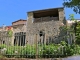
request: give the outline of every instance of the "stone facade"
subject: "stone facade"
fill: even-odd
[[[10,44],[11,46],[12,39],[13,38],[9,36],[7,31],[0,31],[0,44],[5,44],[9,46]]]
[[[28,20],[19,19],[21,20],[18,20],[14,22],[12,22],[13,31],[13,35],[12,40],[13,38],[12,43],[13,46],[14,44],[15,43],[19,45],[19,41],[21,44],[21,40],[23,40],[22,38],[23,34],[21,33],[26,33],[26,21]],[[25,35],[24,39],[25,41],[26,39],[26,37]],[[26,41],[25,42],[24,44],[26,44]],[[15,35],[16,34],[18,35]],[[16,42],[15,41],[16,39]]]
[[[12,22],[12,26],[10,26],[0,27],[0,44],[13,45],[14,45],[15,33],[22,33],[25,32],[26,34],[26,21],[28,20],[19,19],[21,20],[19,20]],[[8,28],[11,27],[11,29],[13,32],[13,33],[12,37],[9,37],[7,33],[8,32]],[[15,40],[17,40],[17,44],[20,42],[18,41],[19,39],[22,40],[24,40],[19,37],[20,36],[22,35],[20,34],[17,36],[19,38]],[[26,40],[26,35],[24,39]],[[3,34],[4,34],[4,35],[3,36]],[[26,42],[25,41],[25,43],[26,43]]]
[[[13,32],[13,28],[14,27],[10,26],[3,27],[5,26],[1,27],[0,32],[0,44],[12,45],[11,44],[12,40],[12,36],[11,38],[8,33],[8,29],[11,29]]]
[[[55,42],[53,43],[58,43],[62,40],[64,40],[66,33],[61,30],[60,28],[62,25],[66,25],[66,22],[64,14],[64,9],[62,6],[61,8],[57,8],[47,9],[43,10],[35,11],[28,12],[28,19],[26,20],[21,19],[14,22],[12,22],[12,26],[13,30],[12,28],[13,33],[12,40],[11,39],[11,44],[14,45],[14,40],[17,40],[17,44],[18,44],[18,40],[22,39],[21,38],[22,36],[22,35],[21,36],[17,36],[15,37],[15,33],[19,35],[22,34],[24,32],[26,33],[25,40],[25,44],[29,44],[40,43],[46,44],[51,43]],[[19,37],[20,39],[15,38],[18,37]],[[0,29],[1,31],[1,27]]]
[[[59,16],[57,16],[59,19],[56,19],[56,20],[53,19],[52,20],[51,19],[47,21],[46,20],[41,22],[32,22],[35,21],[36,18],[34,17],[35,14],[34,13],[36,13],[36,11],[33,11],[33,12],[28,12],[28,20],[27,20],[27,41],[29,44],[34,44],[37,38],[37,43],[39,43],[40,42],[40,40],[43,42],[44,41],[45,44],[47,44],[47,42],[51,43],[52,42],[58,43],[65,38],[63,36],[64,36],[64,33],[63,32],[61,32],[60,27],[61,27],[62,23],[65,25],[67,23],[65,22],[64,9],[63,8],[57,8],[58,11],[58,14]],[[37,11],[37,12],[43,12],[43,14],[45,13],[43,12],[44,10],[41,10],[41,11]],[[43,35],[42,36],[40,36],[40,32],[42,32]],[[42,19],[45,18],[43,16],[41,17]],[[48,9],[48,10],[51,10],[51,9]],[[53,9],[52,10],[54,10],[55,8]],[[53,11],[52,13],[54,13]],[[50,40],[48,41],[48,40]],[[46,11],[46,10],[45,10]],[[49,13],[49,12],[48,13]],[[39,15],[38,15],[39,16]],[[48,15],[49,16],[49,15]],[[46,16],[47,17],[47,16]],[[55,18],[55,17],[54,18]],[[50,41],[51,40],[51,41]]]

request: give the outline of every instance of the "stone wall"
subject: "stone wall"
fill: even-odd
[[[18,26],[13,26],[13,31],[14,33],[19,32],[26,32],[26,25],[16,25]]]
[[[13,45],[11,44],[12,40],[12,36],[11,38],[8,34],[8,31],[0,31],[0,44]]]
[[[15,34],[14,36],[14,34],[17,33],[22,32],[26,32],[26,25],[24,24],[20,25],[17,25],[13,26],[13,38],[12,36],[13,41],[12,39],[12,45],[14,45]]]
[[[42,31],[45,35],[44,37],[45,37],[45,42],[46,42],[46,40],[48,40],[48,38],[52,37],[53,40],[53,42],[58,43],[62,40],[64,39],[65,34],[63,33],[63,31],[60,30],[61,25],[63,23],[63,24],[67,24],[65,23],[65,19],[64,19],[65,17],[64,17],[64,10],[63,9],[58,9],[58,12],[59,12],[59,20],[51,20],[52,21],[38,22],[38,23],[33,23],[33,12],[30,12],[28,13],[28,21],[27,21],[27,40],[30,45],[32,41],[34,42],[36,38],[35,38],[37,33],[37,39],[39,41],[40,40],[40,36],[39,36],[40,31]],[[30,37],[32,37],[30,38]],[[32,38],[32,39],[31,39]]]

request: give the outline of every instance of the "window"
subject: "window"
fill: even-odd
[[[5,44],[5,41],[3,41],[3,44]]]
[[[45,35],[43,31],[40,31],[39,33],[40,39],[39,43],[42,44],[44,44]]]
[[[26,32],[18,32],[20,33],[15,33],[14,45],[23,46],[25,46],[26,34]]]

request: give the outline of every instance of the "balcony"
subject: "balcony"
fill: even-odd
[[[59,18],[57,17],[53,17],[47,16],[49,17],[44,17],[38,18],[34,18],[33,23],[42,22],[44,22],[53,21],[51,20],[55,21],[59,21]]]

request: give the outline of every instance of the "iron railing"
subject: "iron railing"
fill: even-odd
[[[53,42],[54,38],[54,36],[50,37],[47,37],[46,43],[44,40],[44,35],[42,35],[40,36],[41,42],[40,39],[39,41],[37,37],[38,35],[37,33],[35,38],[34,36],[35,40],[33,41],[29,40],[35,44],[27,44],[26,41],[27,43],[26,36],[26,32],[22,32],[14,33],[13,36],[11,37],[8,36],[7,32],[7,30],[5,35],[4,32],[1,32],[0,37],[0,43],[2,41],[6,41],[4,43],[2,42],[0,45],[0,54],[9,58],[15,57],[16,58],[55,58],[68,56],[73,55],[71,49],[67,49],[69,48],[73,48],[71,47],[75,48],[71,45],[68,45],[64,43],[66,42],[59,44],[61,43],[56,44]],[[75,50],[78,48],[76,48],[72,50],[77,51],[73,53],[75,53],[75,54],[80,52]],[[32,38],[30,35],[29,38]],[[15,37],[14,40],[12,37]],[[13,39],[14,41],[15,42],[12,41]],[[63,35],[62,37],[64,37]],[[12,43],[14,44],[11,44]]]

